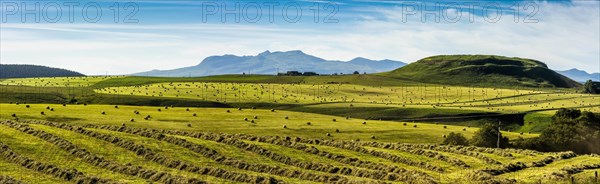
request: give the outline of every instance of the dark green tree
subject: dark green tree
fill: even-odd
[[[584,85],[584,91],[585,93],[596,94],[600,94],[600,82],[593,82],[592,80],[588,80]]]
[[[464,137],[462,133],[456,133],[452,132],[444,139],[443,144],[446,145],[455,145],[468,146],[469,144],[468,140]]]
[[[577,153],[587,154],[590,153],[600,153],[600,115],[589,112],[584,112],[574,109],[561,109],[552,117],[552,124],[545,129],[538,138],[530,139],[521,141],[517,141],[516,145],[520,148],[531,149],[542,151],[573,151]]]
[[[492,124],[490,123],[485,125],[478,130],[470,141],[471,144],[475,146],[484,147],[489,147],[493,148],[497,147],[498,140],[498,136],[500,136],[500,148],[505,148],[509,146],[509,141],[507,137],[503,137],[501,133],[498,132],[498,125]]]

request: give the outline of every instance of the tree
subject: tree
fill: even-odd
[[[464,137],[462,133],[456,133],[452,132],[444,139],[443,144],[446,145],[460,145],[465,146],[469,145],[468,139]]]
[[[584,85],[584,93],[596,94],[600,94],[600,82],[593,82],[592,80],[588,80]]]
[[[353,74],[356,75],[360,74],[358,71],[354,71]]]
[[[553,121],[564,120],[572,120],[577,118],[581,116],[581,111],[576,109],[570,109],[562,108],[558,110],[552,118]]]
[[[493,148],[497,147],[498,140],[498,136],[500,136],[500,148],[505,148],[509,146],[509,141],[507,137],[503,137],[501,133],[498,132],[498,125],[495,125],[490,123],[485,125],[478,130],[470,141],[471,144],[475,146],[484,147],[489,147]]]
[[[600,153],[600,126],[600,116],[591,112],[584,112],[574,109],[559,109],[552,118],[552,123],[542,132],[538,138],[521,141],[516,145],[520,148],[529,149],[534,149],[540,151],[572,151],[583,154],[596,153],[596,154]]]

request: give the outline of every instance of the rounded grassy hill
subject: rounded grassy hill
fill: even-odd
[[[439,55],[425,58],[398,69],[382,74],[390,77],[399,78],[422,82],[475,86],[512,86],[535,87],[553,87],[570,88],[582,86],[580,84],[548,68],[546,64],[537,60],[521,58],[490,55]]]

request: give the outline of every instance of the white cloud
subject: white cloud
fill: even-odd
[[[302,25],[255,25],[241,24],[237,25],[215,24],[43,24],[34,25],[3,24],[1,30],[0,59],[5,63],[28,63],[62,67],[83,72],[87,74],[103,74],[106,70],[113,74],[125,74],[154,69],[168,69],[196,65],[204,58],[213,55],[233,54],[240,55],[254,55],[265,50],[300,50],[326,59],[339,60],[349,60],[355,57],[366,57],[374,59],[393,59],[411,62],[427,56],[441,54],[493,54],[532,58],[546,62],[553,69],[561,70],[575,67],[592,72],[598,72],[600,65],[600,27],[598,2],[577,2],[572,5],[566,5],[540,2],[539,23],[514,23],[511,15],[496,23],[488,23],[479,17],[474,23],[434,24],[411,21],[402,23],[393,9],[370,9],[358,14],[353,22],[342,22],[338,24],[316,25],[309,27]],[[376,11],[385,18],[382,18],[365,12]],[[466,11],[462,16],[467,17]]]

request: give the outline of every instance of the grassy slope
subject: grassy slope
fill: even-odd
[[[424,82],[426,81],[441,84],[449,84],[475,86],[494,86],[503,87],[514,86],[541,87],[563,87],[568,88],[581,86],[582,85],[549,69],[541,62],[529,59],[517,58],[512,58],[500,56],[484,55],[442,55],[425,58],[401,68],[395,70],[381,75],[392,77]]]
[[[459,183],[468,181],[467,176],[474,171],[491,167],[500,167],[500,165],[492,165],[484,163],[475,157],[462,154],[435,151],[447,157],[461,160],[470,165],[470,168],[462,168],[445,161],[436,158],[383,148],[363,147],[367,149],[427,163],[444,169],[446,171],[439,172],[428,170],[420,166],[411,166],[373,155],[335,147],[313,144],[306,144],[323,151],[351,158],[358,158],[362,161],[400,167],[405,169],[427,173],[440,183]],[[90,174],[96,174],[117,181],[129,183],[146,182],[138,178],[116,174],[80,162],[71,155],[40,139],[16,130],[1,125],[0,134],[2,141],[6,143],[19,153],[64,167],[71,166]],[[173,174],[203,179],[215,183],[234,183],[229,181],[203,175],[199,175],[170,169],[141,158],[132,152],[116,146],[108,142],[102,141],[69,131],[44,125],[36,125],[32,124],[31,127],[56,135],[73,143],[93,153],[123,164],[129,163],[163,171]],[[218,164],[186,149],[166,142],[127,133],[88,128],[90,130],[119,137],[119,138],[132,141],[167,157],[206,166],[228,168],[228,166]],[[552,181],[557,182],[567,181],[567,179],[559,179],[547,180],[547,175],[560,169],[572,165],[598,163],[600,157],[584,156],[579,156],[568,160],[558,160],[546,166],[526,169],[497,176],[501,178],[515,179],[520,182],[535,182],[541,179],[546,182]],[[250,162],[303,170],[304,172],[326,174],[327,172],[310,171],[273,161],[264,156],[212,141],[184,136],[176,136],[195,143],[205,145],[225,155]],[[273,144],[244,140],[243,142],[258,146],[278,154],[307,162],[319,163],[365,170],[371,170],[353,166],[321,156]],[[502,156],[489,152],[479,152],[480,154],[497,160],[504,164],[519,162],[528,163],[539,160],[555,153],[532,153],[528,155],[509,150],[502,150],[513,155],[513,157]],[[4,162],[0,161],[0,168],[4,174],[31,183],[61,183],[52,177],[44,176],[35,178],[22,176],[25,172],[40,176],[34,171],[20,171],[20,166]],[[312,183],[312,182],[283,177],[275,176],[275,178],[292,183]],[[345,176],[352,181],[362,183],[375,180],[350,176]],[[579,181],[585,178],[590,178],[591,170],[576,175]],[[267,175],[234,169],[229,170],[251,174]],[[157,126],[143,126],[155,128]],[[127,126],[133,126],[132,122]]]
[[[6,104],[0,104],[2,111],[0,119],[11,119],[11,114],[15,113],[20,119],[40,119],[81,124],[94,123],[98,124],[119,125],[125,123],[135,127],[146,127],[166,129],[195,130],[230,133],[243,133],[255,135],[282,135],[342,140],[351,140],[355,139],[368,140],[375,135],[378,141],[391,142],[440,143],[443,139],[442,135],[452,132],[461,132],[470,137],[478,129],[469,127],[465,132],[462,126],[449,126],[445,130],[442,125],[415,123],[410,123],[406,126],[399,122],[367,120],[366,126],[362,124],[365,120],[352,118],[347,120],[342,117],[277,110],[273,112],[258,109],[254,110],[250,109],[239,110],[232,108],[225,109],[221,108],[190,108],[190,112],[183,108],[172,108],[159,112],[156,107],[121,106],[116,110],[113,106],[103,105],[69,105],[65,107],[54,105],[36,104],[27,109],[24,105]],[[521,136],[517,133],[506,133],[511,139]],[[538,136],[535,134],[524,134],[523,138]],[[46,109],[47,105],[56,110],[54,112]],[[142,119],[148,115],[152,117],[149,121]],[[254,116],[258,116],[255,123],[250,122]],[[133,114],[135,110],[140,111],[139,115]],[[335,133],[336,129],[340,129],[340,133]],[[43,110],[46,115],[40,115]],[[106,116],[100,113],[106,111]],[[331,133],[331,138],[325,135]],[[227,109],[232,113],[226,113]],[[135,122],[129,121],[135,118]],[[196,112],[196,117],[192,116]],[[243,120],[248,117],[248,121]],[[306,124],[311,121],[311,125]],[[186,126],[191,123],[191,127]],[[416,124],[417,128],[412,127]],[[286,115],[289,119],[285,119]],[[287,128],[283,128],[285,124]]]

